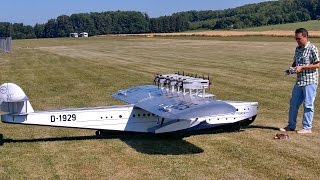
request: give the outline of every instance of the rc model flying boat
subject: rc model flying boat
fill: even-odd
[[[258,102],[230,101],[218,100],[215,95],[206,92],[210,87],[211,82],[208,78],[192,76],[177,73],[175,74],[159,74],[155,76],[153,85],[146,85],[138,86],[127,89],[120,90],[112,95],[113,97],[128,103],[127,105],[65,109],[44,111],[34,111],[29,99],[21,88],[17,85],[13,83],[5,83],[0,86],[1,121],[5,123],[9,123],[35,125],[41,125],[90,129],[97,130],[97,135],[104,130],[155,133],[164,133],[180,131],[191,131],[205,129],[222,126],[230,124],[237,125],[248,125],[254,121],[256,117],[258,109]]]

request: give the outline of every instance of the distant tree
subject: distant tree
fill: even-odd
[[[36,37],[34,33],[33,27],[29,25],[25,26],[24,27],[23,23],[14,23],[12,26],[13,31],[11,32],[11,36],[15,39],[27,39],[34,38]]]
[[[92,19],[90,14],[86,13],[82,13],[80,14],[81,18],[82,28],[80,32],[88,32],[90,36],[91,35],[96,35],[97,33],[93,19]]]
[[[1,22],[0,25],[0,37],[8,37],[13,36],[14,29],[13,28],[12,24],[8,22]],[[12,37],[15,38],[17,37]]]
[[[65,37],[69,36],[70,33],[74,32],[73,26],[71,22],[70,17],[66,15],[61,15],[63,16],[58,16],[56,20],[56,37]]]
[[[34,27],[35,36],[38,38],[44,38],[45,37],[44,33],[45,25],[43,24],[36,24]]]
[[[82,31],[83,27],[83,26],[80,14],[73,14],[70,16],[70,20],[72,25],[75,32],[79,32]]]
[[[97,35],[98,34],[107,34],[111,33],[111,20],[112,22],[110,15],[107,13],[91,13],[91,18],[93,19]]]
[[[169,30],[172,29],[170,27],[170,16],[164,16],[162,19],[162,32],[168,33],[169,32],[173,32]]]
[[[308,12],[308,13],[310,17],[310,19],[315,19],[317,14],[320,11],[317,11],[318,3],[319,5],[319,0],[294,0],[294,3],[297,5],[295,6],[301,10],[303,9]]]
[[[44,29],[44,37],[48,38],[52,38],[57,37],[56,30],[56,21],[55,19],[51,19],[45,24]]]
[[[304,9],[302,10],[297,12],[296,14],[298,18],[298,21],[306,21],[311,20],[311,16],[310,15],[306,9]]]
[[[96,30],[94,22],[90,15],[91,14],[85,13],[81,13],[79,14],[73,14],[70,16],[70,20],[73,27],[73,30],[76,32],[88,32],[90,36],[91,35],[96,35],[97,30]]]
[[[245,22],[239,21],[238,21],[234,24],[233,28],[236,29],[241,29],[246,27],[247,26],[243,23]]]
[[[22,31],[23,34],[25,34],[25,38],[30,39],[36,38],[36,37],[33,27],[29,25],[25,26],[23,26]]]
[[[150,24],[149,22],[150,25],[149,26],[150,32],[154,33],[159,32],[160,32],[160,22],[158,18],[150,18]]]
[[[299,18],[298,17],[296,12],[291,12],[289,15],[289,17],[288,22],[292,23],[297,22]]]
[[[177,15],[175,18],[175,32],[179,32],[184,31],[189,29],[189,23],[187,19],[187,17],[181,15]]]

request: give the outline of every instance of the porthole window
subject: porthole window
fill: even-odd
[[[119,115],[119,118],[122,118],[122,115]]]
[[[132,117],[135,117],[135,114],[133,114]]]

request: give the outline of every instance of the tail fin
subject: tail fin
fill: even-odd
[[[23,90],[17,85],[12,83],[5,83],[0,86],[0,110],[2,115],[5,114],[25,115],[29,113],[34,111],[29,101],[29,99],[25,94]]]

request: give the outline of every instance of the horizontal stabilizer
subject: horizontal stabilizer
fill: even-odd
[[[9,114],[17,116],[23,116],[29,113],[34,111],[29,101],[29,99],[21,88],[17,85],[13,83],[5,83],[1,85],[0,86],[0,111],[4,113],[1,115],[8,114]]]
[[[0,100],[4,102],[19,102],[28,101],[29,99],[25,94],[23,90],[18,86],[16,84],[10,83],[5,83],[0,86]]]

